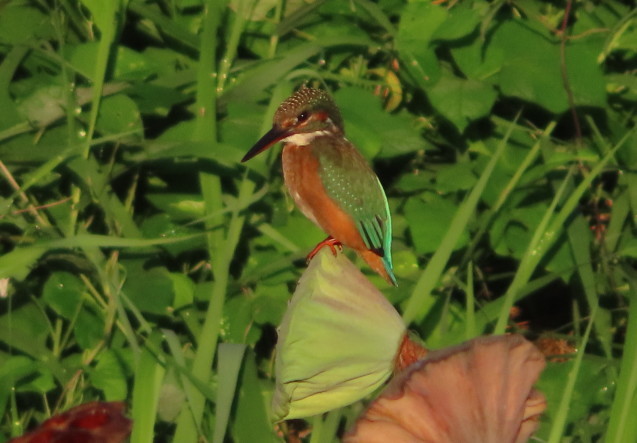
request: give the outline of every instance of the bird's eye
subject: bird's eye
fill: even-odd
[[[297,116],[297,122],[300,123],[301,123],[307,120],[309,116],[309,113],[306,111],[304,111]]]

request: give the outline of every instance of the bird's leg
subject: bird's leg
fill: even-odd
[[[336,246],[342,251],[342,243],[331,236],[329,236],[317,245],[308,255],[306,261],[309,263],[319,251],[319,250],[325,246],[329,246],[334,256],[336,256],[337,254]]]

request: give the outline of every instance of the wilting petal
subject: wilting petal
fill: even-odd
[[[75,442],[108,443],[121,443],[127,438],[131,431],[132,421],[124,416],[125,404],[121,402],[90,402],[78,406],[58,415],[52,417],[44,422],[37,429],[11,441],[11,443]]]
[[[509,443],[526,441],[537,427],[537,419],[546,406],[544,396],[532,387],[545,365],[544,358],[537,348],[519,335],[481,337],[452,348],[431,352],[422,360],[413,364],[393,380],[377,400],[373,402],[344,440],[348,443],[363,442],[367,443],[382,442],[402,443],[406,442]]]
[[[393,307],[386,299],[342,253],[335,257],[328,248],[323,248],[313,259],[301,279],[289,305],[280,328],[276,352],[276,386],[272,406],[274,420],[279,420],[311,416],[352,403],[366,396],[378,388],[392,373],[396,356],[406,330],[401,318]]]

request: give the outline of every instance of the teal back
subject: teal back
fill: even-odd
[[[329,136],[320,136],[313,141],[311,148],[319,161],[319,174],[323,185],[329,197],[346,213],[352,218],[366,246],[377,253],[382,257],[388,273],[393,277],[391,257],[391,241],[392,233],[391,218],[387,201],[384,191],[376,175],[367,162],[348,140]]]

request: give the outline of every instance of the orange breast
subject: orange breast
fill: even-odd
[[[342,210],[327,194],[319,176],[319,162],[308,147],[300,147],[289,143],[283,149],[282,158],[283,172],[286,185],[297,206],[305,215],[328,234],[346,246],[359,251],[367,248],[351,217]]]

